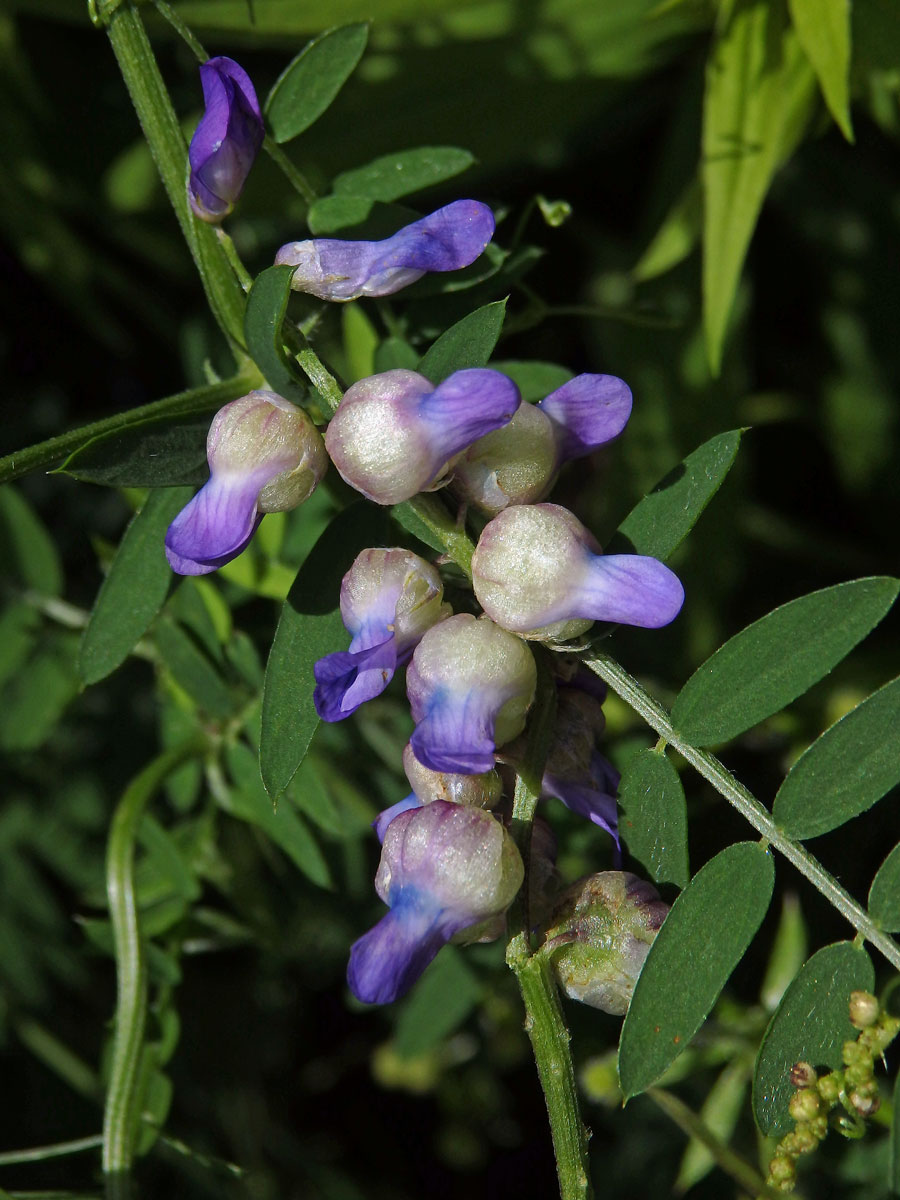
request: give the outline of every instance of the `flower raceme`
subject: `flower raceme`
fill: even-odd
[[[622,380],[610,375],[580,374],[534,405],[523,403],[507,425],[478,439],[454,464],[453,493],[485,512],[495,514],[511,505],[535,503],[547,495],[564,463],[589,454],[620,435],[628,420],[632,409],[632,392]]]
[[[217,224],[230,214],[241,192],[264,139],[264,124],[253,84],[244,70],[229,57],[219,56],[204,63],[199,67],[206,109],[194,133],[189,150],[190,173],[188,183],[188,197],[194,215],[207,222]]]
[[[390,370],[358,381],[347,390],[326,430],[325,443],[331,459],[344,480],[373,502],[388,505],[403,502],[421,491],[441,486],[452,458],[484,434],[507,423],[521,404],[517,386],[503,374],[483,367],[455,371],[436,386],[417,372],[403,369]]]
[[[363,703],[384,691],[399,664],[406,662],[426,629],[450,615],[450,607],[442,602],[443,588],[437,569],[414,553],[401,549],[368,549],[360,553],[342,581],[340,599],[342,620],[352,638],[349,650],[332,653],[319,660],[314,667],[316,683],[314,702],[319,716],[326,721],[336,721],[347,717]]]
[[[214,417],[206,443],[211,478],[171,523],[165,538],[166,557],[174,571],[187,576],[210,573],[242,553],[266,512],[290,511],[309,498],[326,471],[328,461],[323,440],[306,413],[273,392],[258,390],[225,405]]]
[[[524,870],[520,855],[505,829],[492,815],[479,808],[438,801],[398,814],[387,828],[374,887],[391,910],[351,948],[347,982],[357,998],[368,1003],[389,1003],[405,993],[449,939],[504,913],[522,885]]]
[[[675,619],[683,605],[684,588],[671,570],[655,558],[632,554],[605,555],[589,531],[565,508],[552,504],[509,506],[484,527],[472,560],[473,584],[476,597],[487,615],[500,626],[526,638],[563,641],[583,633],[597,620],[657,629]]]
[[[379,241],[358,241],[324,238],[289,243],[281,247],[276,254],[275,264],[295,266],[291,287],[324,300],[344,302],[364,297],[374,297],[392,294],[414,282],[428,272],[448,272],[470,265],[483,252],[493,235],[495,224],[492,212],[485,204],[462,198],[405,227],[390,237]]]

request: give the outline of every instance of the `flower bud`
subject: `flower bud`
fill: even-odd
[[[502,782],[496,769],[480,774],[463,774],[434,771],[422,765],[414,754],[412,746],[408,743],[403,752],[403,766],[408,780],[415,793],[424,804],[438,800],[490,809],[500,802],[502,795]]]
[[[257,390],[224,406],[214,417],[207,439],[207,454],[211,478],[171,523],[165,539],[166,557],[175,572],[187,575],[207,574],[228,562],[244,550],[265,513],[291,510],[309,498],[327,469],[328,460],[323,439],[306,413],[275,393]]]
[[[189,150],[190,174],[188,184],[188,199],[195,215],[206,222],[219,223],[232,211],[264,139],[264,124],[253,84],[244,70],[230,58],[222,56],[210,59],[199,67],[206,109],[194,133]]]
[[[474,592],[486,614],[499,625],[524,637],[562,641],[583,633],[596,620],[655,628],[671,622],[679,612],[685,595],[679,580],[664,564],[651,557],[627,554],[604,556],[592,535],[571,513],[555,504],[510,507],[491,520],[482,532],[472,562]]]
[[[514,843],[497,819],[480,809],[439,801],[399,814],[387,829],[375,883],[376,890],[391,911],[352,947],[347,978],[354,995],[368,1003],[389,1003],[407,991],[440,949],[454,935],[504,913],[522,884],[525,869]]]
[[[435,388],[422,374],[400,368],[371,376],[349,387],[324,434],[328,452],[343,479],[369,499],[384,505],[400,503],[421,491],[440,486],[451,459],[478,437],[508,422],[521,403],[517,386],[500,373],[489,369],[472,368],[454,372]]]
[[[521,733],[536,687],[536,669],[533,657],[525,643],[484,618],[461,613],[429,630],[418,645],[407,672],[407,690],[416,727],[410,742],[415,757],[432,771],[478,775],[493,769],[495,750]]]
[[[440,576],[436,568],[412,552],[402,549],[368,549],[360,553],[342,581],[340,597],[341,616],[352,640],[348,651],[332,653],[319,660],[314,667],[316,682],[314,701],[319,716],[328,722],[346,718],[363,703],[384,691],[398,666],[407,661],[423,633],[434,624],[450,615],[450,606],[442,603],[443,589]]]
[[[849,1016],[851,1024],[856,1028],[861,1030],[867,1028],[876,1022],[879,1012],[879,1005],[875,996],[868,992],[861,990],[855,990],[851,992],[849,1006]]]
[[[610,871],[593,875],[578,881],[563,893],[555,909],[545,944],[561,986],[568,996],[612,1014],[621,1015],[627,1011],[636,981],[656,934],[669,910],[652,885],[627,872]]]
[[[470,265],[483,251],[493,235],[495,224],[492,212],[485,204],[472,200],[458,200],[405,227],[387,239],[376,241],[352,241],[336,239],[315,239],[286,244],[278,250],[275,263],[296,266],[290,287],[328,301],[344,301],[392,294],[414,282],[426,273],[452,271]]]
[[[590,686],[589,680],[578,674],[572,682],[572,686],[558,686],[556,718],[542,782],[542,795],[553,796],[570,808],[607,831],[619,846],[616,797],[620,775],[596,748],[596,740],[606,726],[601,705],[602,688],[588,690],[578,685],[583,681]]]
[[[510,423],[476,441],[454,465],[453,489],[456,494],[485,512],[496,514],[509,506],[535,503],[548,494],[562,465],[569,460],[589,454],[621,433],[631,412],[631,392],[623,381],[612,376],[584,374],[576,377],[535,405],[523,404]]]

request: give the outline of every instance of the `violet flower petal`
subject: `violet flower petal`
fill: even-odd
[[[445,379],[432,391],[422,395],[418,405],[418,418],[427,429],[427,441],[437,469],[482,436],[507,424],[520,406],[521,400],[518,388],[507,376],[488,368],[469,368],[456,371]]]
[[[617,805],[614,797],[586,783],[577,783],[549,774],[545,774],[542,783],[542,792],[559,800],[571,810],[588,819],[611,835],[618,848],[619,842]]]
[[[472,200],[458,200],[405,227],[389,238],[379,241],[349,241],[337,239],[315,239],[287,244],[279,249],[274,262],[296,266],[292,287],[326,300],[347,301],[364,296],[381,296],[391,294],[410,284],[429,271],[446,272],[468,266],[481,254],[493,235],[495,224],[492,212],[485,204]]]
[[[413,753],[420,763],[433,771],[463,774],[481,774],[494,769],[496,750],[494,728],[498,704],[496,695],[487,690],[475,689],[462,695],[441,688],[434,695],[426,713],[416,726],[410,740]]]
[[[414,793],[410,793],[408,796],[380,812],[372,824],[380,843],[383,843],[385,834],[389,825],[394,818],[404,812],[423,806],[423,801]]]
[[[316,710],[321,719],[331,722],[341,720],[349,716],[366,701],[382,693],[392,678],[397,665],[397,645],[392,634],[384,641],[361,651],[338,651],[319,659],[314,665],[316,684],[313,697]]]
[[[626,425],[632,411],[632,392],[624,382],[615,376],[598,374],[581,374],[559,388],[539,403],[537,407],[551,419],[558,448],[560,463],[586,455],[618,436]]]
[[[465,926],[465,922],[437,906],[417,888],[405,887],[394,897],[391,910],[367,933],[355,942],[351,949],[347,973],[348,984],[356,997],[365,1003],[386,1005],[406,993],[454,933]]]
[[[571,605],[571,613],[599,620],[648,628],[658,628],[671,622],[678,614],[684,602],[684,589],[676,575],[660,561],[652,557],[632,554],[594,555],[585,551],[586,569],[578,587],[579,601]]]
[[[247,73],[230,58],[220,56],[209,60],[199,67],[204,96],[205,110],[191,141],[189,150],[190,174],[188,193],[192,209],[201,219],[217,221],[228,215],[239,196],[264,139],[264,125],[254,87]]]
[[[236,557],[246,548],[262,518],[256,507],[260,490],[273,472],[267,467],[263,470],[246,474],[228,473],[213,474],[201,490],[193,497],[172,522],[165,537],[165,552],[171,567],[179,574],[201,575],[209,573]]]

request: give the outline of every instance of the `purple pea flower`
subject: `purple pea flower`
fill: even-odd
[[[361,380],[347,390],[326,431],[325,440],[329,455],[344,480],[369,499],[384,505],[400,503],[419,492],[440,486],[453,458],[479,436],[508,422],[520,405],[520,394],[513,381],[491,369],[472,368],[456,371],[436,386],[414,370],[394,369]]]
[[[530,650],[524,642],[485,618],[477,619],[468,613],[454,616],[428,631],[418,645],[407,672],[407,691],[416,728],[409,743],[418,761],[433,771],[463,774],[481,774],[493,770],[496,749],[521,734],[536,687],[536,666]]]
[[[509,424],[478,439],[453,465],[453,491],[462,499],[493,515],[511,505],[536,503],[549,493],[563,464],[573,459],[588,455],[620,434],[631,416],[632,392],[622,380],[609,375],[582,374],[566,383],[536,405],[522,404]]]
[[[372,825],[379,840],[383,842],[386,830],[391,821],[402,812],[439,800],[488,809],[494,808],[502,798],[502,782],[496,770],[476,775],[433,771],[422,765],[415,756],[411,745],[407,744],[403,753],[403,766],[413,792],[405,798],[379,813]]]
[[[346,718],[363,703],[384,691],[398,666],[408,659],[425,631],[450,614],[450,606],[442,603],[443,586],[437,569],[417,555],[403,549],[368,549],[360,553],[342,581],[340,599],[342,620],[352,638],[349,650],[328,654],[315,664],[314,703],[320,718],[332,722]]]
[[[390,1003],[406,992],[450,938],[503,914],[522,885],[524,870],[518,851],[501,824],[489,814],[478,808],[438,801],[396,815],[386,832],[374,887],[391,910],[351,948],[347,977],[352,992],[365,1003]]]
[[[323,440],[306,413],[275,393],[257,390],[224,406],[213,419],[206,445],[211,478],[171,523],[165,538],[165,553],[173,570],[186,576],[210,573],[244,551],[265,513],[292,510],[309,497],[326,471],[328,461]]]
[[[683,586],[671,570],[653,557],[629,554],[603,555],[599,544],[574,515],[559,505],[543,504],[509,507],[491,520],[482,532],[472,562],[474,592],[484,610],[497,624],[526,638],[565,641],[586,631],[596,620],[654,628],[670,623],[680,611],[684,598]]]
[[[219,56],[204,63],[199,67],[206,109],[194,133],[189,150],[190,174],[188,184],[188,199],[194,214],[206,222],[217,224],[230,214],[241,192],[264,139],[264,124],[253,84],[244,70],[229,57]]]
[[[392,294],[414,282],[427,272],[453,271],[469,265],[481,254],[493,235],[495,224],[491,210],[483,203],[467,199],[456,201],[405,227],[389,238],[378,241],[352,241],[326,238],[289,243],[278,249],[275,262],[296,267],[291,283],[293,289],[311,294],[323,300],[344,301]]]

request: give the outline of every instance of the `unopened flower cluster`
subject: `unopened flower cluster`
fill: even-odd
[[[445,598],[439,565],[401,547],[372,547],[359,554],[342,581],[339,603],[350,643],[315,664],[315,706],[325,721],[341,721],[384,690],[402,667],[415,728],[402,760],[411,791],[374,822],[383,850],[374,886],[389,911],[351,950],[348,981],[360,1000],[383,1004],[403,994],[448,940],[485,940],[498,936],[525,876],[521,856],[507,829],[510,812],[508,773],[517,763],[538,677],[532,642],[565,643],[600,621],[655,628],[674,620],[684,600],[680,581],[661,561],[636,554],[604,555],[592,534],[567,509],[546,501],[562,468],[620,436],[631,414],[632,392],[616,376],[582,373],[535,404],[523,402],[515,382],[492,368],[471,368],[434,382],[414,370],[388,370],[349,387],[324,433],[297,407],[271,391],[257,390],[223,407],[212,423],[208,439],[209,481],[170,525],[165,550],[173,569],[183,574],[207,574],[244,550],[265,513],[295,508],[310,496],[331,462],[348,484],[377,505],[394,505],[442,487],[459,513],[476,512],[484,523],[471,563],[472,595],[455,614]],[[540,817],[534,828],[529,888],[568,993],[605,1009],[622,1013],[665,907],[650,886],[618,871],[590,878],[552,900],[554,837]],[[475,262],[494,234],[494,213],[478,200],[457,200],[378,242],[311,239],[282,246],[275,262],[293,266],[292,288],[336,302],[393,294],[428,272],[454,271]],[[603,726],[603,687],[573,657],[554,655],[558,714],[541,790],[602,827],[618,843],[615,796],[619,776],[596,748]],[[216,58],[202,68],[207,111],[191,145],[189,195],[196,216],[217,222],[232,209],[262,138],[262,121],[252,84],[232,60]],[[599,970],[597,946],[611,949]]]

